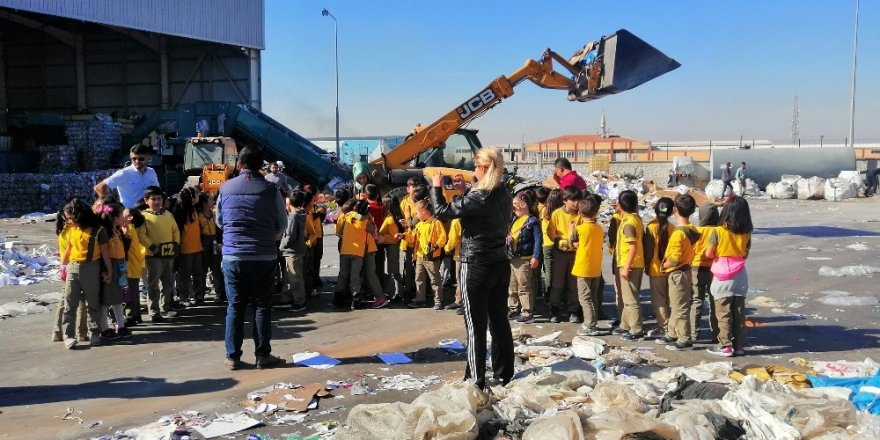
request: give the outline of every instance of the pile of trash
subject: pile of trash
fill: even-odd
[[[864,187],[864,182],[860,174],[856,171],[841,171],[837,178],[826,178],[816,177],[804,178],[798,175],[782,175],[780,182],[769,183],[766,188],[766,192],[771,198],[781,199],[817,200],[840,201],[858,197],[860,192]]]
[[[55,249],[43,244],[36,248],[30,248],[18,245],[12,241],[6,241],[5,237],[0,237],[0,278],[0,286],[13,285],[28,285],[46,281],[57,280],[60,267],[60,260]]]
[[[569,344],[558,341],[559,332],[536,338],[526,335],[517,336],[517,373],[507,386],[491,386],[491,392],[482,392],[470,383],[454,381],[420,395],[410,403],[401,402],[355,405],[334,437],[341,440],[382,438],[387,439],[431,438],[442,439],[508,438],[528,440],[611,439],[672,439],[697,440],[721,438],[780,439],[822,438],[827,439],[872,439],[880,437],[880,377],[877,364],[868,358],[863,362],[808,362],[800,358],[792,359],[794,366],[770,365],[736,371],[730,362],[712,362],[690,367],[663,367],[657,364],[669,362],[653,354],[651,347],[626,350],[609,346],[598,338],[577,337]]]
[[[79,167],[75,168],[89,171],[107,169],[114,165],[113,161],[113,155],[119,152],[122,139],[120,122],[114,122],[110,115],[97,113],[92,121],[75,121],[68,123],[66,130],[69,146],[79,152]],[[61,166],[68,167],[72,165],[66,163]]]
[[[746,179],[746,183],[745,194],[738,180],[734,180],[732,183],[733,191],[738,195],[742,195],[754,197],[762,197],[765,193],[761,191],[756,182],[750,179]],[[705,193],[711,197],[718,199],[724,198],[724,183],[720,180],[716,179],[709,182],[705,189]],[[767,192],[769,195],[770,191],[768,188]]]
[[[94,171],[73,173],[51,174],[22,173],[0,174],[0,216],[5,217],[38,211],[51,212],[57,212],[67,200],[74,196],[81,197],[90,197],[96,184],[112,174],[113,170]]]

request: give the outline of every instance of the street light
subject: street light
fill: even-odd
[[[335,66],[336,88],[336,128],[335,142],[336,144],[336,152],[337,160],[341,160],[339,127],[339,75],[338,52],[338,21],[325,7],[322,11],[322,16],[328,16],[333,19],[334,23],[335,43]]]

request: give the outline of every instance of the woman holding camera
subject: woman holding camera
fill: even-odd
[[[503,181],[504,162],[501,154],[496,148],[483,148],[475,156],[475,175],[477,182],[462,196],[449,203],[445,200],[442,189],[443,177],[440,173],[434,175],[430,198],[436,219],[444,221],[460,218],[462,233],[460,253],[462,294],[465,320],[468,339],[468,357],[465,379],[471,379],[481,390],[486,388],[486,332],[487,326],[492,337],[492,363],[494,380],[503,384],[509,383],[513,375],[513,344],[510,326],[507,317],[508,289],[511,271],[506,242],[512,216],[512,198]]]

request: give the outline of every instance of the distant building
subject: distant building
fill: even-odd
[[[651,143],[622,136],[614,135],[603,136],[598,134],[571,134],[556,137],[525,145],[525,160],[529,162],[540,162],[544,163],[551,162],[560,157],[564,157],[575,163],[582,162],[588,162],[590,157],[598,155],[609,156],[612,161],[647,160],[652,147]]]

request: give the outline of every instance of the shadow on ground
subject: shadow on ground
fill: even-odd
[[[237,380],[231,378],[221,379],[203,379],[188,381],[180,383],[169,383],[163,378],[137,377],[130,377],[75,384],[30,386],[16,387],[0,387],[0,407],[18,406],[101,398],[135,399],[149,397],[177,396],[213,392],[231,388],[238,384]]]

